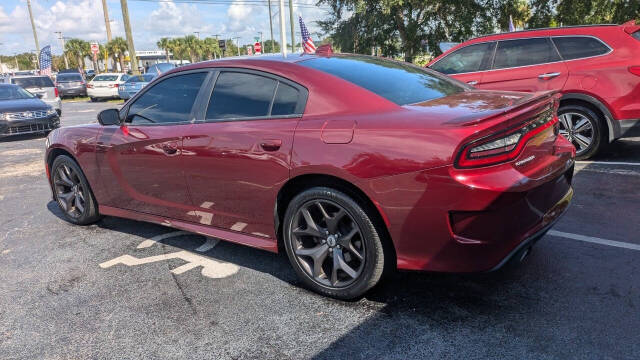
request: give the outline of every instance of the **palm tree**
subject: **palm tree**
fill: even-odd
[[[124,71],[125,68],[124,63],[124,53],[128,50],[128,46],[126,40],[121,37],[116,37],[110,41],[107,45],[109,51],[114,57],[114,63],[116,55],[118,59],[120,64],[121,71],[125,72]]]
[[[185,45],[184,40],[185,39],[181,38],[170,39],[170,45],[173,55],[174,53],[174,59],[179,56],[180,61],[180,65],[182,65],[185,51]]]
[[[77,59],[78,65],[84,72],[85,67],[84,63],[84,59],[90,51],[90,44],[84,40],[73,38],[66,41],[65,46],[65,51],[70,54]]]
[[[204,54],[205,55],[206,55],[208,60],[209,60],[213,59],[214,55],[215,54],[219,54],[220,50],[217,39],[206,37],[202,42],[202,50]]]
[[[200,45],[199,41],[195,35],[188,35],[183,38],[183,39],[186,50],[188,53],[191,63],[197,62],[195,61],[197,53],[198,55]]]
[[[165,51],[166,59],[167,62],[170,62],[169,52],[171,39],[167,38],[168,37],[164,37],[160,39],[156,44],[158,47],[159,48]]]

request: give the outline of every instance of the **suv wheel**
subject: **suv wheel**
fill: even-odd
[[[352,299],[360,296],[377,284],[382,276],[385,262],[383,248],[380,236],[370,217],[358,203],[344,193],[331,188],[315,187],[298,194],[288,206],[284,221],[284,242],[288,257],[296,273],[306,286],[321,294],[341,299]]]
[[[558,114],[560,125],[560,134],[566,137],[576,148],[576,159],[581,160],[588,159],[596,154],[604,141],[603,134],[602,122],[597,114],[590,109],[580,105],[568,105],[560,108]]]

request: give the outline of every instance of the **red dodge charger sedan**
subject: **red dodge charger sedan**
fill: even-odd
[[[553,92],[524,93],[478,90],[438,73],[404,63],[357,55],[317,54],[304,56],[239,58],[199,63],[173,70],[156,79],[119,109],[103,110],[98,116],[99,123],[57,129],[47,137],[46,166],[54,197],[70,223],[89,224],[106,215],[153,222],[275,252],[284,248],[297,274],[308,287],[325,295],[344,299],[358,297],[375,285],[386,270],[399,269],[453,272],[476,272],[496,269],[510,259],[522,257],[562,214],[571,200],[575,148],[558,133],[558,95]]]

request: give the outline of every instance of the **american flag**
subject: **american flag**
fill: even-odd
[[[302,19],[299,15],[299,20],[302,38],[302,44],[304,52],[305,53],[313,53],[317,50],[310,36],[309,32]]]
[[[51,75],[52,58],[51,51],[51,47],[47,44],[40,52],[39,58],[40,60],[40,74],[43,75]]]

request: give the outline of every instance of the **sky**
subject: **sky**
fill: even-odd
[[[240,44],[252,43],[262,30],[265,42],[270,38],[267,0],[186,0],[192,3],[179,2],[184,0],[127,0],[134,41],[136,50],[157,50],[156,42],[162,37],[175,37],[187,35],[199,31],[201,39],[218,33],[222,39],[240,37]],[[61,54],[61,43],[56,32],[61,31],[65,38],[79,38],[88,41],[106,42],[105,24],[101,0],[31,0],[40,47],[51,45],[53,54]],[[0,0],[0,54],[7,55],[24,52],[33,51],[35,44],[31,28],[26,0]],[[294,0],[295,29],[299,33],[297,16],[301,15],[313,38],[317,43],[319,27],[314,22],[327,16],[327,8],[314,6],[317,0]],[[120,0],[107,0],[107,4],[113,37],[118,36],[124,37],[124,30]],[[272,0],[272,11],[274,39],[279,42],[279,25],[278,0]],[[287,37],[290,42],[289,10],[285,5]]]

